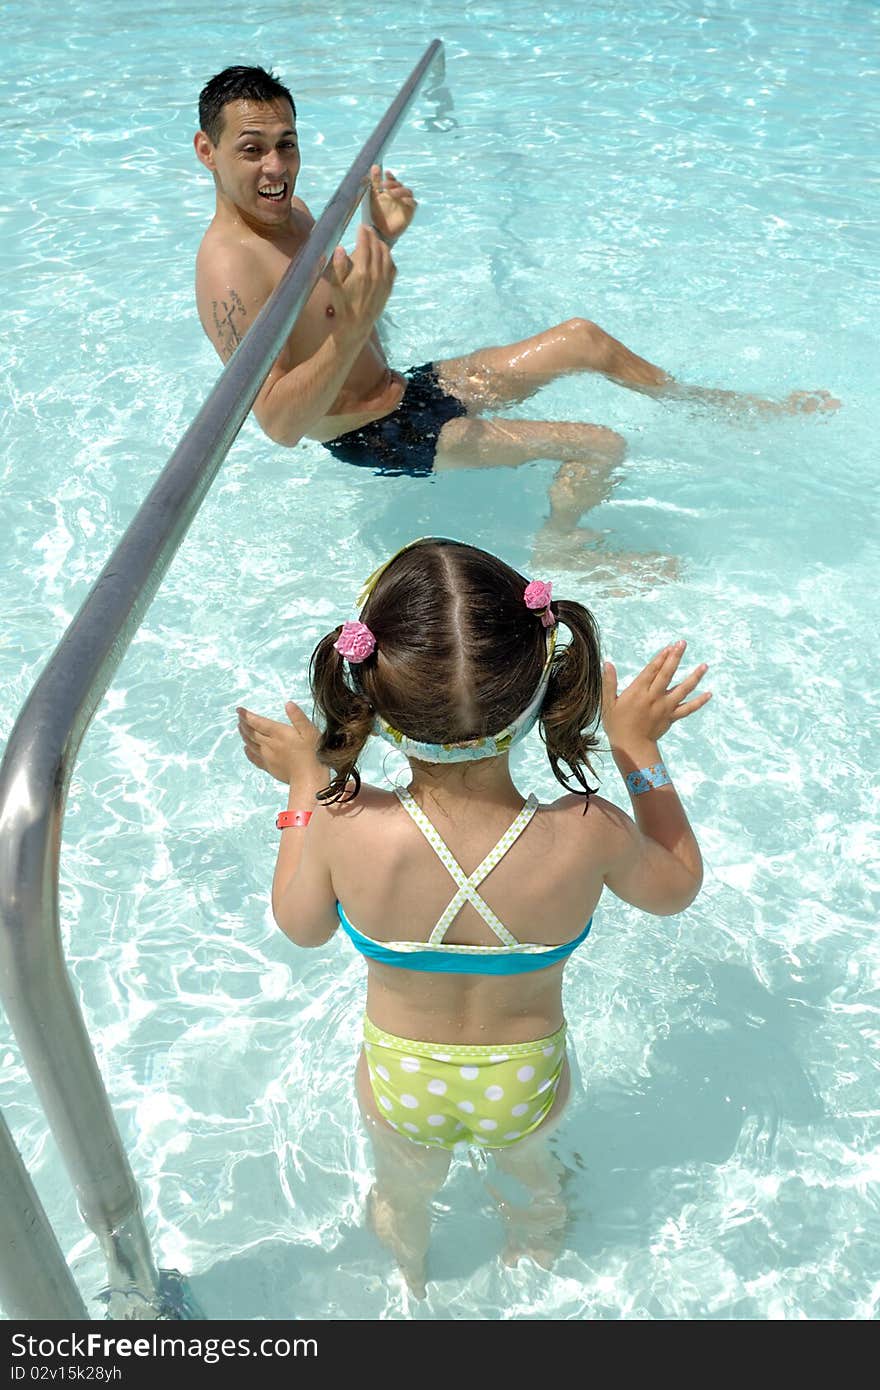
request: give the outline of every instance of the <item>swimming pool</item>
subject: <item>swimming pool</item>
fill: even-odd
[[[191,150],[196,92],[226,62],[272,63],[296,95],[306,160],[299,189],[318,211],[430,38],[445,39],[448,97],[420,102],[388,160],[422,202],[401,250],[387,337],[398,366],[515,338],[583,314],[684,379],[773,394],[822,385],[845,402],[837,416],[749,423],[659,404],[595,380],[562,381],[517,412],[603,422],[626,434],[630,452],[600,521],[621,549],[663,549],[682,558],[681,581],[619,599],[561,570],[555,592],[591,600],[623,677],[666,640],[683,634],[710,668],[715,701],[667,746],[705,852],[707,887],[687,915],[663,922],[606,901],[568,985],[567,1007],[587,1088],[559,1137],[572,1173],[573,1230],[554,1273],[500,1265],[501,1228],[471,1167],[461,1163],[441,1196],[427,1303],[411,1303],[360,1218],[369,1176],[350,1083],[363,999],[362,968],[346,943],[297,954],[271,925],[267,904],[277,796],[240,755],[232,710],[240,701],[269,713],[302,691],[313,640],[349,611],[361,578],[404,538],[438,532],[478,541],[526,568],[553,466],[431,479],[375,479],[308,444],[284,453],[246,425],[88,733],[70,795],[62,860],[63,920],[70,962],[162,1265],[183,1268],[209,1318],[873,1317],[877,1294],[875,987],[878,965],[872,893],[876,694],[868,657],[876,645],[876,182],[876,7],[802,0],[782,13],[756,1],[542,8],[524,3],[391,5],[381,35],[358,4],[300,5],[291,19],[258,0],[247,16],[218,0],[210,32],[168,0],[144,10],[93,0],[71,6],[50,34],[29,6],[12,6],[3,275],[9,332],[4,336],[2,733],[4,737],[46,657],[219,371],[192,307],[192,263],[213,193]],[[84,1227],[18,1052],[2,1022],[0,1102],[85,1293],[101,1287],[104,1264]],[[525,782],[553,792],[537,746],[521,753]],[[377,750],[365,770],[396,767]],[[609,763],[603,790],[620,801]]]

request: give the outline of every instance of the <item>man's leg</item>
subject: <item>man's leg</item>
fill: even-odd
[[[626,573],[639,578],[667,579],[675,577],[678,566],[673,558],[655,553],[639,554],[595,550],[604,543],[604,532],[578,527],[582,515],[608,498],[612,489],[612,473],[625,455],[625,440],[612,430],[590,424],[498,418],[482,419],[466,416],[446,422],[438,438],[434,466],[436,471],[469,468],[514,467],[536,460],[559,460],[561,464],[549,489],[550,515],[536,537],[533,561],[536,565],[574,565],[600,576],[619,578]]]
[[[597,372],[632,389],[658,394],[672,383],[672,378],[659,368],[635,354],[593,322],[575,318],[527,339],[507,346],[485,348],[464,356],[434,363],[441,385],[475,413],[525,400],[544,385],[564,375],[580,372]]]
[[[362,1052],[357,1069],[356,1084],[357,1096],[373,1152],[376,1181],[368,1196],[367,1219],[375,1234],[392,1253],[411,1292],[418,1298],[425,1298],[425,1267],[431,1227],[431,1200],[446,1179],[451,1159],[450,1151],[418,1144],[393,1131],[381,1117],[375,1104],[365,1058]]]
[[[508,346],[484,348],[464,356],[434,363],[442,386],[475,414],[527,399],[542,386],[562,376],[582,372],[594,372],[632,390],[660,398],[680,400],[717,409],[725,409],[748,414],[807,413],[838,408],[840,402],[823,390],[791,392],[784,400],[776,401],[746,393],[691,385],[677,381],[664,370],[637,355],[595,323],[575,317],[544,332]]]
[[[572,532],[584,512],[605,500],[611,492],[611,474],[625,455],[625,441],[615,432],[600,426],[576,423],[495,418],[487,420],[461,417],[445,423],[438,438],[434,466],[436,471],[466,468],[515,467],[539,459],[560,460],[562,464],[549,491],[550,505],[549,528],[562,533]],[[599,534],[583,531],[581,539],[595,539]]]

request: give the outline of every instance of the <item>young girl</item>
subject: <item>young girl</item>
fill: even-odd
[[[565,1217],[559,1174],[545,1140],[564,1104],[570,1087],[561,988],[566,961],[586,939],[603,887],[650,914],[669,915],[687,908],[700,889],[702,870],[699,848],[657,746],[669,726],[706,704],[710,692],[694,695],[705,665],[673,684],[685,645],[681,640],[660,651],[621,695],[612,664],[602,666],[595,620],[579,603],[552,599],[551,584],[525,578],[496,557],[469,545],[433,537],[412,542],[371,575],[360,598],[360,619],[334,628],[312,653],[311,686],[323,733],[291,701],[286,725],[239,709],[239,728],[249,760],[290,787],[271,898],[277,924],[299,947],[321,946],[341,927],[368,962],[367,1007],[355,1086],[374,1149],[376,1181],[368,1202],[372,1227],[393,1252],[412,1291],[423,1296],[432,1196],[444,1181],[454,1146],[465,1142],[493,1152],[499,1168],[524,1182],[531,1199],[524,1210],[502,1205],[509,1222],[508,1262],[526,1252],[548,1265],[560,1241]],[[511,779],[508,750],[538,721],[553,772],[568,793],[548,805],[521,793]],[[361,783],[356,764],[370,735],[385,739],[406,756],[413,774],[409,786],[388,791]],[[615,762],[630,795],[634,819],[592,792],[587,781],[600,713]]]

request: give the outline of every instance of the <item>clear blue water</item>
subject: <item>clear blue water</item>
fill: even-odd
[[[704,893],[683,917],[651,920],[608,898],[568,983],[567,1006],[585,1084],[558,1141],[571,1171],[572,1228],[555,1272],[500,1264],[501,1229],[475,1172],[459,1163],[439,1204],[428,1302],[412,1304],[360,1217],[370,1177],[350,1084],[363,1000],[363,969],[345,942],[299,954],[272,927],[267,905],[278,794],[243,762],[233,722],[239,701],[270,713],[302,691],[314,639],[349,611],[360,579],[404,538],[436,531],[475,540],[526,566],[554,466],[424,480],[376,479],[307,444],[285,453],[247,423],[87,735],[69,800],[62,868],[64,933],[74,976],[163,1265],[183,1268],[210,1318],[871,1318],[878,1300],[876,824],[877,470],[877,6],[860,0],[719,0],[543,5],[435,1],[386,5],[380,22],[359,3],[212,5],[210,23],[177,4],[79,0],[52,20],[21,0],[4,8],[3,339],[0,735],[5,736],[41,666],[219,372],[193,308],[193,258],[212,207],[212,187],[192,154],[196,92],[229,62],[272,63],[295,89],[306,158],[299,189],[317,212],[431,37],[446,40],[448,92],[416,107],[388,161],[422,200],[416,224],[400,248],[388,348],[399,366],[524,336],[576,314],[596,320],[635,349],[689,381],[778,395],[823,386],[844,402],[836,416],[746,423],[663,405],[591,378],[558,382],[516,413],[603,422],[625,433],[630,450],[613,497],[597,516],[614,546],[677,554],[680,580],[620,599],[560,570],[555,591],[591,602],[624,679],[660,644],[681,634],[711,667],[712,705],[668,740],[668,756],[700,834],[708,867]],[[87,1296],[104,1276],[12,1036],[0,1020],[0,1102]],[[522,753],[523,783],[553,793],[538,744]],[[609,762],[602,790],[622,801]]]

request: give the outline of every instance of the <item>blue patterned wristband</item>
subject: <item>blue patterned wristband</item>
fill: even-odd
[[[640,795],[653,789],[667,785],[671,785],[671,778],[662,762],[642,769],[631,772],[625,776],[625,782],[629,791],[635,795]]]

